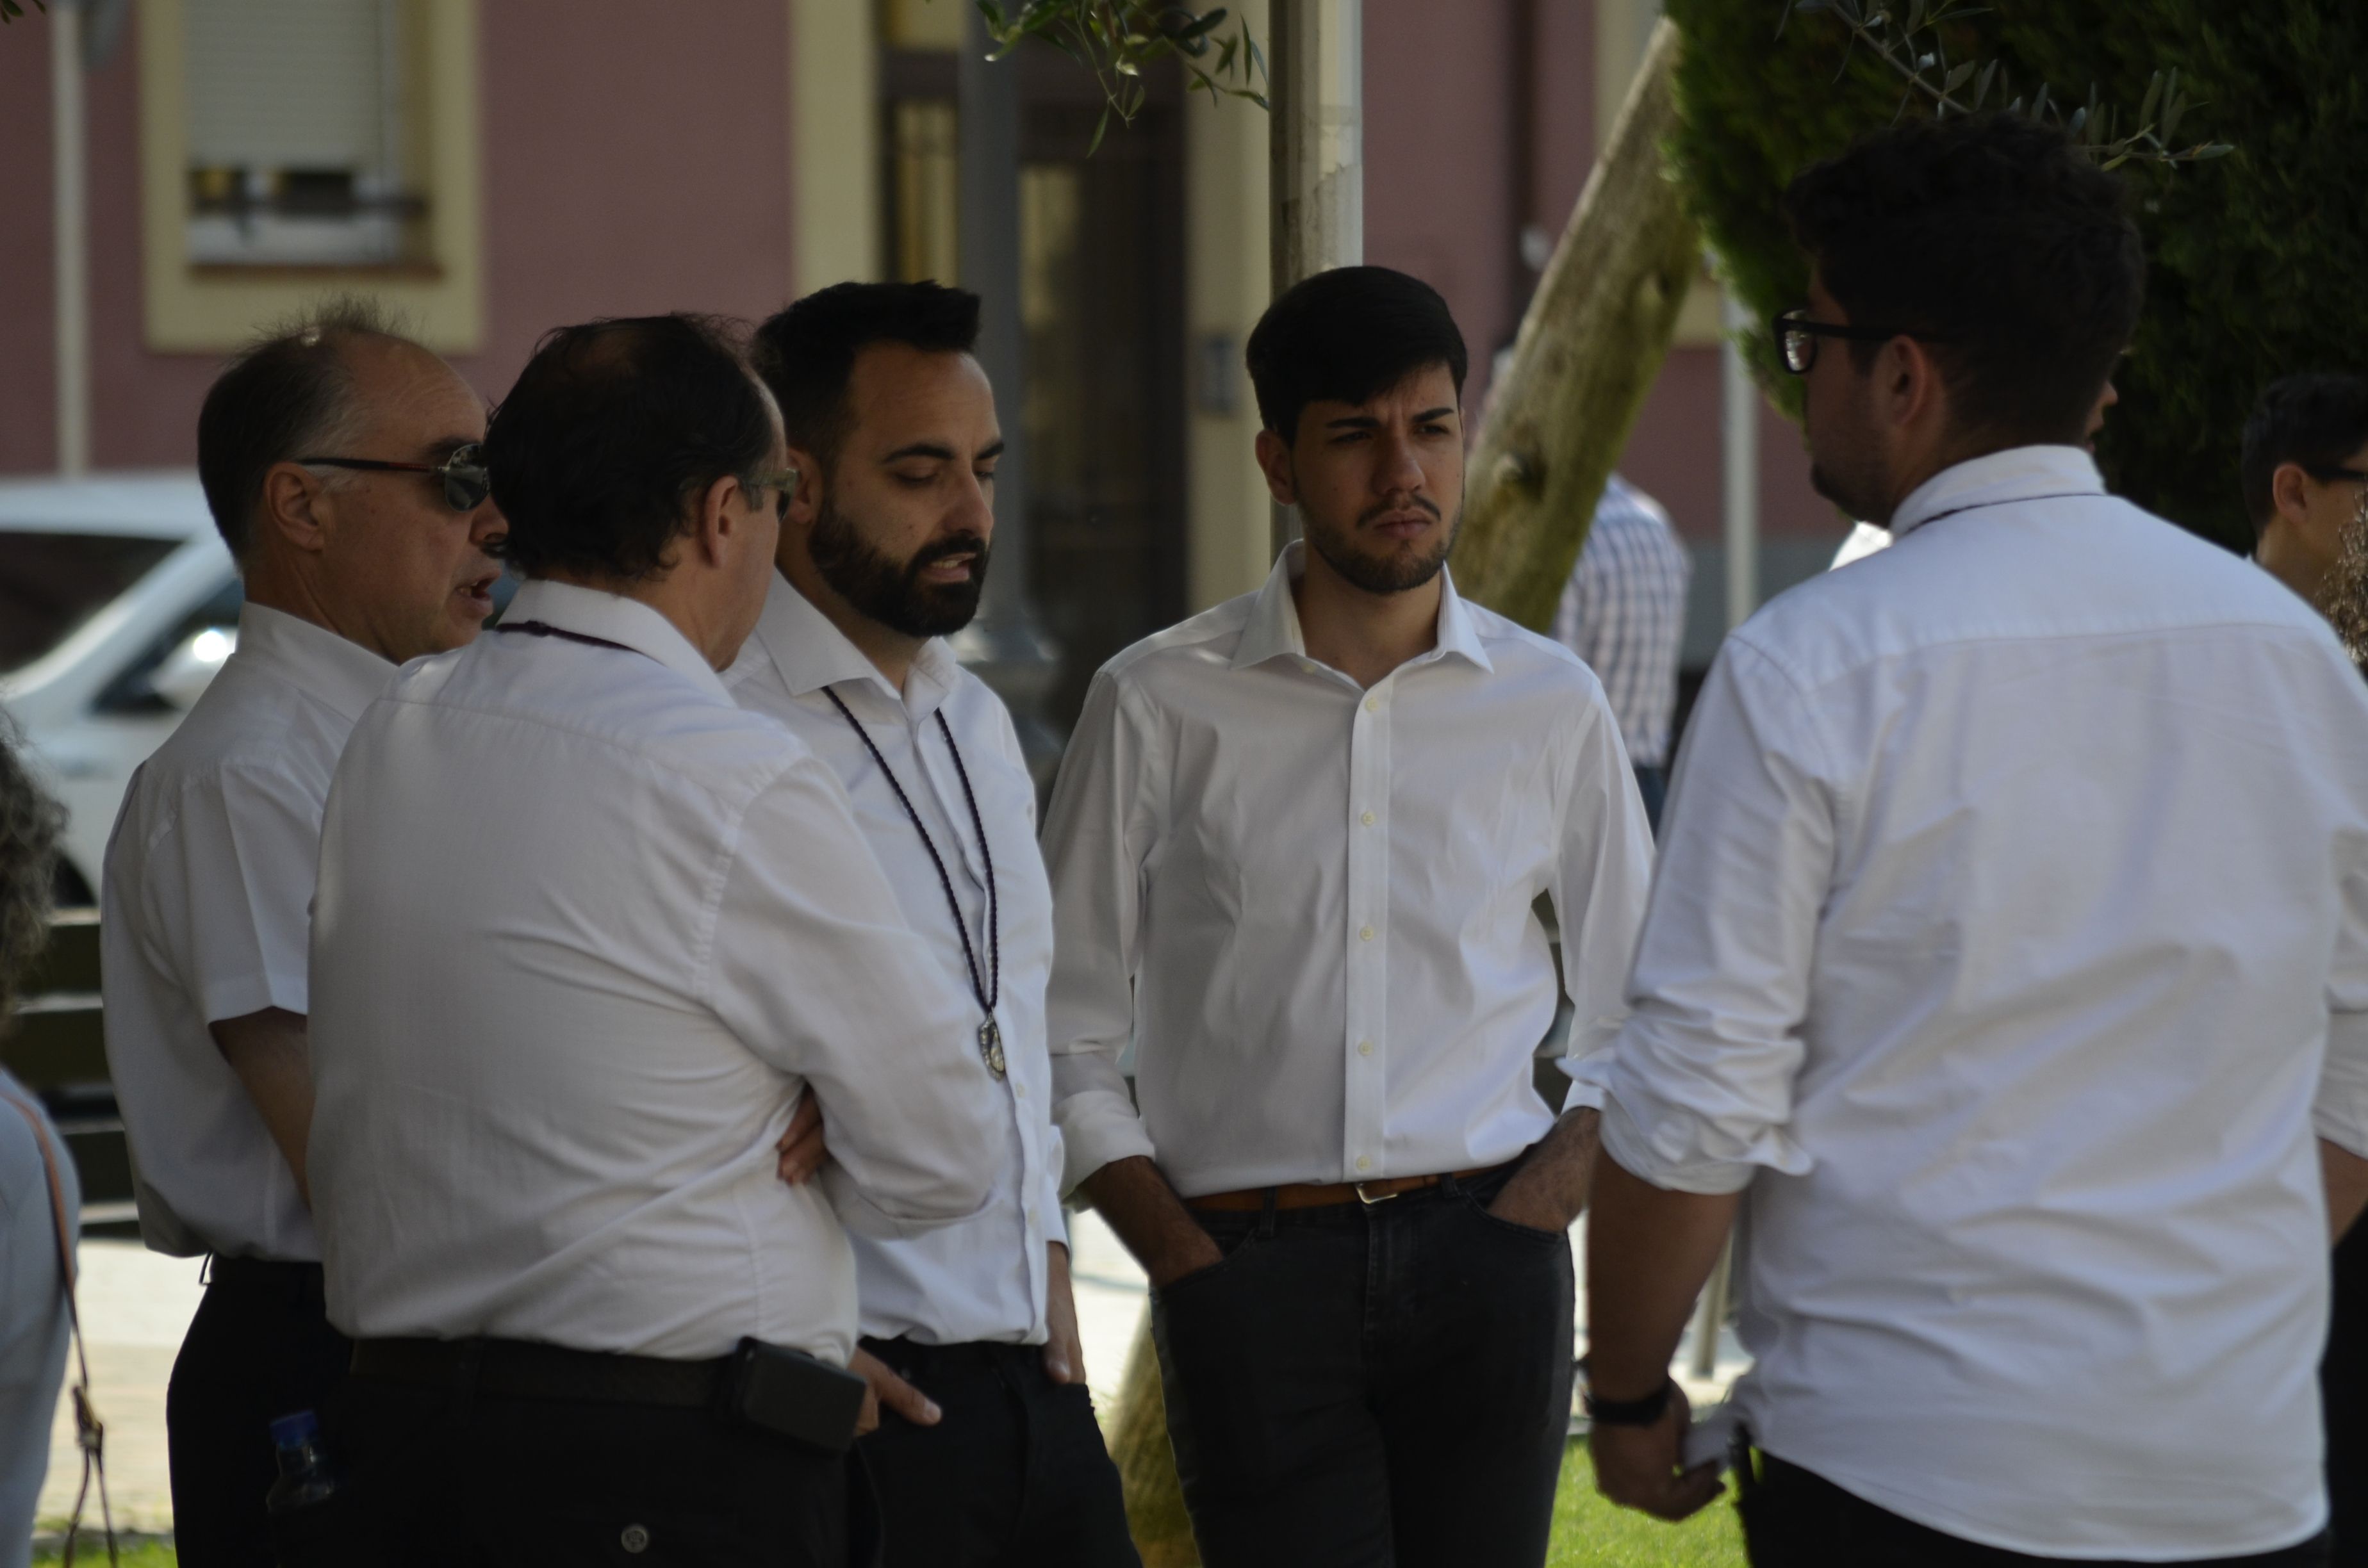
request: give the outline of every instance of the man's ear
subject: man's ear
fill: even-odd
[[[692,523],[691,540],[702,562],[715,567],[728,561],[728,547],[734,531],[747,525],[750,495],[737,476],[726,475],[714,480],[697,500],[697,514]]]
[[[1925,422],[1935,413],[1946,416],[1946,391],[1938,367],[1924,343],[1904,335],[1890,340],[1878,352],[1875,381],[1891,425],[1899,429]]]
[[[2310,517],[2311,478],[2299,463],[2281,463],[2272,472],[2271,488],[2272,504],[2278,514],[2295,525],[2306,525]]]
[[[1261,428],[1256,438],[1255,449],[1256,460],[1267,480],[1272,498],[1278,505],[1297,505],[1295,475],[1291,449],[1280,435],[1269,429]]]
[[[785,533],[793,528],[802,533],[810,528],[819,513],[825,494],[823,463],[814,454],[792,446],[787,449],[787,467],[798,475],[782,523]]]
[[[324,481],[314,472],[292,461],[284,461],[268,468],[263,481],[256,530],[257,540],[267,531],[299,551],[316,554],[325,550],[334,513],[334,499]]]

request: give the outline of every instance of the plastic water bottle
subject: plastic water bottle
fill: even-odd
[[[279,1473],[266,1499],[274,1550],[283,1568],[302,1568],[345,1561],[338,1503],[344,1493],[341,1481],[329,1462],[315,1412],[305,1410],[278,1418],[269,1424]]]

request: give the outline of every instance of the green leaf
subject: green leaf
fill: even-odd
[[[1964,62],[1950,69],[1943,82],[1942,91],[1952,95],[1977,69],[1974,62]]]
[[[2152,123],[2157,108],[2162,101],[2166,82],[2165,74],[2157,69],[2153,74],[2138,114],[2138,119],[2141,124]]]
[[[1110,117],[1111,108],[1107,102],[1099,119],[1088,147],[1087,156],[1091,157],[1098,151],[1107,131]]]
[[[1981,72],[1975,85],[1974,107],[1978,110],[1986,99],[1998,74],[2000,62],[1993,59]]]

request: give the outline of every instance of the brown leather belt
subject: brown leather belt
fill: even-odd
[[[1202,1195],[1183,1199],[1188,1209],[1208,1211],[1260,1211],[1265,1208],[1269,1190],[1272,1192],[1277,1211],[1361,1202],[1368,1207],[1407,1193],[1437,1187],[1444,1178],[1440,1174],[1371,1180],[1358,1183],[1288,1183],[1270,1189],[1256,1188]],[[1500,1165],[1451,1173],[1458,1182],[1478,1179],[1509,1168],[1515,1161]]]

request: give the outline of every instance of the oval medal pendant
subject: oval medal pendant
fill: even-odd
[[[978,1032],[978,1042],[983,1060],[989,1070],[998,1081],[1006,1077],[1007,1072],[1007,1060],[1000,1038],[999,1028],[994,1017],[990,1017],[981,1024]]]

